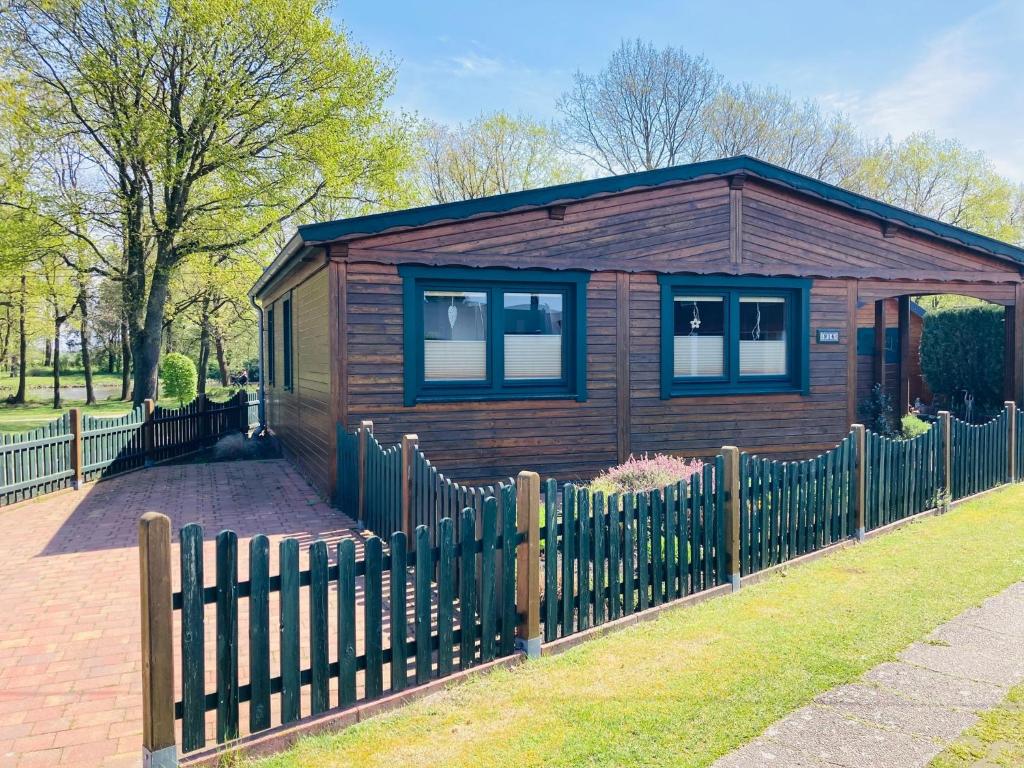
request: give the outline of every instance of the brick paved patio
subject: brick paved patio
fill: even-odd
[[[274,460],[156,467],[95,484],[80,492],[61,494],[0,512],[0,768],[66,765],[109,768],[141,764],[141,685],[139,651],[137,519],[144,511],[158,511],[171,517],[173,531],[188,522],[202,523],[207,535],[207,558],[213,558],[212,536],[225,527],[239,533],[240,571],[244,573],[248,537],[265,532],[274,542],[289,535],[303,540],[357,538],[349,520],[325,504],[286,461]]]

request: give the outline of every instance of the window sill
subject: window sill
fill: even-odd
[[[807,390],[790,382],[781,382],[777,383],[709,384],[687,386],[683,385],[676,385],[667,391],[663,391],[661,399],[671,399],[693,397],[705,397],[743,395],[787,394],[796,394],[804,396],[810,394]]]
[[[581,395],[570,393],[543,393],[509,392],[507,393],[466,394],[421,394],[415,397],[414,401],[405,403],[405,407],[414,407],[421,404],[479,402],[537,401],[542,400],[558,401],[573,400],[584,403],[587,399],[585,394]]]

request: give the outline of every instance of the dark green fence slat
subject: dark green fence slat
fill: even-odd
[[[590,532],[592,526],[590,504],[590,494],[588,488],[578,488],[577,493],[577,512],[578,516],[577,537],[577,592],[578,596],[577,625],[577,630],[581,631],[589,628],[591,615],[590,564],[591,555]]]
[[[468,669],[474,662],[476,638],[476,626],[475,607],[476,603],[475,584],[476,576],[475,559],[475,510],[467,506],[460,515],[460,639],[460,669]]]
[[[558,578],[559,555],[557,531],[557,483],[552,477],[545,482],[544,511],[545,516],[544,525],[544,633],[546,642],[551,642],[558,638],[558,623],[559,611],[557,586]]]
[[[644,611],[650,606],[650,557],[651,547],[649,525],[649,515],[650,493],[640,493],[637,497],[637,565],[638,610]]]
[[[217,742],[222,743],[239,736],[238,648],[238,576],[237,535],[232,531],[222,531],[216,538],[216,620]]]
[[[415,664],[415,677],[417,686],[429,681],[431,674],[431,583],[433,571],[430,543],[430,531],[426,525],[421,525],[416,528],[415,553],[414,632],[416,649]]]
[[[339,675],[339,706],[344,707],[351,706],[356,700],[357,657],[356,652],[356,582],[355,545],[352,540],[346,539],[339,542],[337,546],[338,574],[338,593],[337,614],[338,628],[337,635]]]
[[[286,539],[279,544],[280,576],[281,585],[279,594],[280,604],[281,689],[281,711],[282,725],[292,722],[300,718],[299,586],[299,545],[296,539]]]
[[[257,535],[250,540],[249,553],[249,671],[250,687],[249,720],[250,732],[257,732],[271,727],[271,686],[269,604],[270,561],[269,540],[265,535]]]
[[[574,532],[577,524],[576,519],[576,491],[573,485],[567,483],[563,488],[562,535],[561,560],[562,564],[561,627],[562,637],[572,634],[574,630],[574,605],[575,585],[574,562]]]
[[[390,630],[391,662],[390,666],[391,678],[391,689],[397,692],[405,689],[408,684],[408,621],[407,598],[408,579],[407,558],[407,538],[404,532],[398,530],[392,534],[390,541],[390,581],[391,623]]]
[[[180,552],[182,605],[181,616],[182,730],[182,747],[185,752],[204,747],[206,743],[205,724],[206,707],[205,684],[205,636],[203,590],[204,586],[203,551],[203,529],[197,524],[188,524],[180,530]]]
[[[623,569],[623,612],[625,616],[633,613],[636,605],[636,593],[635,576],[637,568],[637,561],[635,537],[636,514],[635,497],[633,493],[625,493],[622,499],[623,539],[622,553]]]
[[[592,506],[592,517],[593,521],[592,536],[592,562],[594,626],[605,623],[606,609],[605,589],[606,585],[606,548],[605,535],[607,523],[605,515],[605,498],[603,493],[598,492],[593,495]]]
[[[497,624],[496,585],[495,577],[497,521],[497,500],[490,496],[484,502],[481,523],[481,547],[480,608],[481,632],[480,640],[481,662],[487,662],[493,660],[496,654]]]
[[[508,485],[501,488],[502,510],[499,516],[502,526],[502,588],[500,592],[502,604],[500,608],[502,617],[501,630],[500,653],[504,656],[512,654],[515,649],[516,605],[516,566],[517,506],[516,485]]]
[[[310,698],[312,715],[326,711],[330,706],[329,697],[329,650],[328,627],[328,555],[326,542],[318,539],[309,546],[310,574],[309,602],[311,678]]]
[[[441,677],[451,674],[453,670],[454,636],[453,627],[454,620],[455,574],[455,557],[454,524],[451,518],[446,517],[440,520],[438,537],[439,543],[438,624],[438,672]]]
[[[366,662],[365,677],[365,690],[367,699],[380,696],[383,691],[382,587],[382,543],[380,537],[374,536],[366,541],[364,548],[365,574],[364,617],[364,638]]]
[[[613,494],[608,497],[607,503],[609,520],[608,548],[609,619],[617,620],[622,614],[621,576],[622,564],[621,550],[622,532],[622,516],[621,501],[618,494]]]

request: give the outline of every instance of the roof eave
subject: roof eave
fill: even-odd
[[[288,264],[294,256],[309,246],[302,237],[301,232],[297,231],[289,240],[271,263],[265,269],[248,293],[249,297],[255,299],[278,275]]]

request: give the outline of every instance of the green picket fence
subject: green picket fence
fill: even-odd
[[[48,424],[23,433],[13,434],[0,433],[0,506],[29,499],[71,486],[74,473],[71,461],[71,445],[73,438],[69,414],[64,414]]]
[[[385,539],[402,528],[401,489],[401,445],[396,445],[386,448],[371,434],[366,436],[365,499],[365,515],[362,521],[365,527]]]
[[[245,391],[247,407],[247,423],[250,429],[259,425],[259,391]]]
[[[935,422],[926,433],[907,440],[888,438],[867,430],[865,437],[865,528],[871,530],[939,506],[944,485],[944,441],[941,425]]]
[[[88,415],[82,415],[82,432],[83,480],[90,481],[144,466],[146,459],[146,451],[144,431],[145,411],[139,406],[121,417],[99,417]]]
[[[855,533],[856,444],[852,432],[833,449],[814,458],[800,461],[782,461],[744,454],[740,455],[740,574],[747,575],[828,546]]]
[[[559,496],[555,479],[546,481],[543,497],[542,624],[548,642],[717,585],[725,581],[724,513],[723,492],[714,479],[721,476],[722,459],[720,455],[699,474],[664,489],[643,493],[605,496],[571,484],[564,485]]]
[[[270,544],[266,536],[254,536],[249,543],[249,578],[239,580],[237,535],[227,530],[217,535],[213,585],[206,585],[202,527],[189,524],[180,530],[181,589],[173,594],[172,605],[180,630],[181,699],[175,703],[175,718],[181,722],[182,748],[186,753],[248,733],[255,733],[332,709],[345,708],[513,653],[516,617],[515,557],[518,543],[513,493],[512,508],[499,511],[496,498],[486,499],[479,520],[475,510],[465,509],[457,518],[440,520],[438,546],[431,547],[426,526],[417,527],[411,552],[404,532],[394,533],[386,550],[380,537],[367,538],[360,557],[352,540],[339,541],[332,553],[322,539],[309,545],[307,567],[300,567],[300,543],[288,538],[278,544],[278,574],[270,574]],[[212,645],[215,683],[211,690],[206,680],[207,645]],[[249,664],[240,670],[241,644]],[[206,714],[217,713],[210,734]],[[213,622],[207,622],[207,605],[212,608]]]
[[[486,497],[496,496],[500,499],[504,489],[514,487],[514,479],[508,478],[496,486],[466,486],[448,478],[434,467],[418,446],[412,451],[411,474],[411,491],[410,506],[412,525],[425,525],[430,532],[432,546],[436,544],[439,522],[446,518],[456,516],[459,510],[470,508],[475,509],[479,515]]]
[[[951,416],[951,496],[955,500],[992,488],[1009,481],[1009,409],[1004,409],[999,415],[982,425],[970,424]]]
[[[173,408],[157,405],[154,409],[148,428],[152,431],[152,441],[148,460],[156,462],[170,460],[200,450],[229,433],[248,431],[249,413],[248,392],[240,390],[225,402],[212,401],[204,395],[181,407]]]

